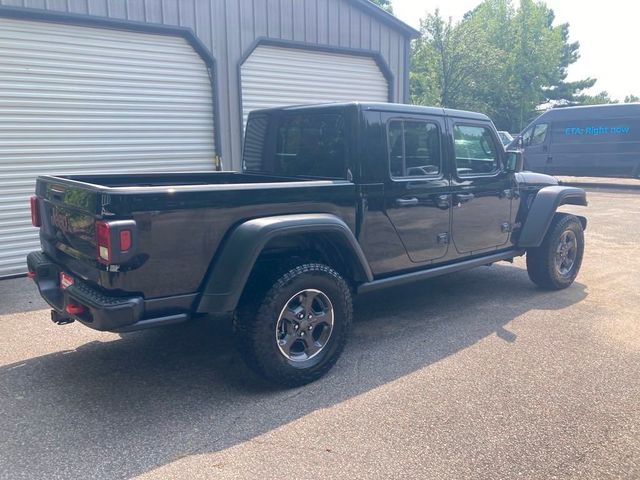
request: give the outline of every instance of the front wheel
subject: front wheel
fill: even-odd
[[[578,218],[573,215],[561,213],[557,213],[554,217],[543,242],[539,247],[528,250],[526,257],[528,274],[531,280],[540,287],[552,290],[557,290],[566,288],[572,284],[577,276],[582,262],[584,250],[584,234],[582,226]]]
[[[275,281],[266,293],[254,302],[248,302],[240,307],[234,323],[235,338],[241,354],[249,367],[268,380],[290,387],[303,385],[317,380],[331,369],[338,359],[346,343],[352,320],[352,300],[349,287],[343,278],[332,268],[321,264],[304,264],[290,270]]]

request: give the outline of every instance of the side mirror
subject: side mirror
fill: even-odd
[[[505,163],[505,170],[510,173],[513,173],[522,171],[524,167],[524,162],[523,155],[521,151],[515,151],[511,150],[506,152]]]
[[[510,143],[505,146],[505,150],[509,151],[514,150],[523,150],[524,147],[523,142],[523,137],[520,135],[516,135]]]

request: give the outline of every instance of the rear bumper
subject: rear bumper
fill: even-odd
[[[145,317],[145,302],[142,296],[112,296],[99,291],[69,272],[53,261],[45,254],[41,252],[32,252],[27,257],[28,269],[39,290],[40,294],[56,313],[56,318],[66,318],[79,321],[85,325],[96,330],[121,332],[136,330],[185,321],[189,319],[188,313],[174,311],[167,315]],[[59,277],[61,272],[68,273],[74,280],[73,284],[64,289],[60,287]]]

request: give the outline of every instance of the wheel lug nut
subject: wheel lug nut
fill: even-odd
[[[309,332],[310,331],[311,331],[313,327],[310,325],[308,327]]]
[[[301,337],[305,336],[305,332],[303,330],[300,334],[300,336],[303,336]]]

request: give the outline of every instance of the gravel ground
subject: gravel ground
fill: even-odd
[[[95,332],[80,325],[56,326],[49,321],[48,311],[28,279],[0,280],[0,478],[142,478],[153,479],[310,478],[387,479],[391,478],[564,479],[640,478],[640,333],[638,307],[640,300],[640,258],[638,254],[640,194],[632,192],[591,192],[585,263],[576,283],[567,290],[549,293],[536,289],[528,279],[523,261],[476,269],[358,299],[353,337],[338,365],[324,379],[301,389],[281,390],[262,383],[247,370],[230,345],[227,325],[204,323],[122,335]]]

